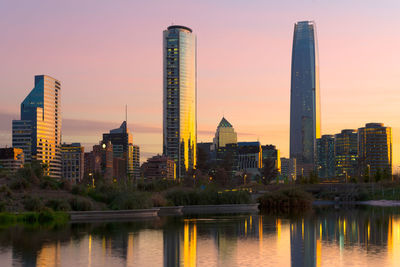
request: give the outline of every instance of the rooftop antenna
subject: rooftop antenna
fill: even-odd
[[[127,125],[127,117],[128,119],[127,110],[127,103],[125,106],[125,119]]]

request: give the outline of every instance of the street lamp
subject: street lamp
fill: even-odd
[[[89,173],[89,176],[92,181],[92,188],[96,187],[95,186],[95,183],[93,175],[93,173]]]

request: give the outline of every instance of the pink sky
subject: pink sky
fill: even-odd
[[[150,155],[162,152],[162,31],[172,23],[185,25],[192,28],[198,39],[198,141],[210,141],[223,114],[232,123],[238,133],[240,141],[259,140],[265,144],[274,144],[280,149],[282,156],[288,156],[289,148],[290,69],[293,24],[299,20],[315,20],[317,25],[319,47],[322,117],[322,134],[334,134],[345,128],[358,128],[369,122],[382,122],[393,128],[394,162],[400,165],[400,122],[398,118],[400,100],[399,69],[400,55],[400,1],[359,0],[319,1],[256,1],[234,0],[202,1],[130,1],[124,0],[50,1],[0,1],[0,30],[2,34],[0,46],[0,146],[11,145],[11,118],[19,118],[19,105],[32,88],[34,74],[48,74],[62,81],[63,141],[77,141],[88,145],[99,142],[102,133],[119,126],[124,118],[124,106],[128,103],[129,110],[128,121],[136,144],[141,146],[143,162]]]

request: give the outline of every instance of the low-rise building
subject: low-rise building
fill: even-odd
[[[295,158],[289,159],[291,158],[281,158],[281,176],[284,178],[288,179],[288,181],[292,181],[296,180],[296,168],[297,168],[296,164],[296,160]]]
[[[23,149],[19,148],[15,148],[11,147],[12,148],[0,148],[0,169],[8,170],[12,172],[14,172],[20,168],[22,168],[24,164],[24,156]]]
[[[176,179],[175,174],[175,165],[174,161],[166,156],[162,156],[158,155],[147,160],[147,162],[143,163],[142,168],[143,177],[147,179],[157,180],[166,179],[170,180],[174,180]]]
[[[64,143],[61,147],[62,171],[62,179],[65,179],[73,183],[78,183],[82,181],[84,174],[84,147],[80,143],[76,143],[68,144]]]

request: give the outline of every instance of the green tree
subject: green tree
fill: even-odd
[[[207,174],[210,168],[210,167],[208,163],[209,159],[208,153],[203,149],[200,147],[198,147],[197,150],[197,162],[196,169],[200,170],[203,174]]]
[[[378,168],[374,175],[374,178],[375,182],[378,182],[382,180],[382,173],[380,168]]]
[[[276,178],[278,174],[278,170],[277,170],[275,165],[275,161],[271,159],[265,159],[263,168],[262,172],[263,176],[262,182],[265,184],[268,184]]]
[[[315,171],[311,171],[309,174],[309,178],[308,180],[310,184],[315,184],[319,182],[318,176],[316,172]]]

